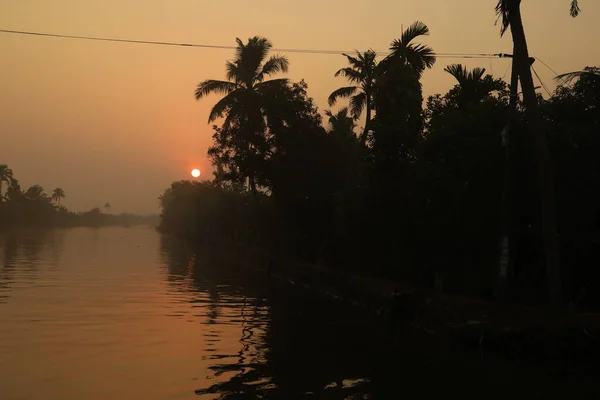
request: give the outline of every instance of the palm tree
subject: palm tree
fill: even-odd
[[[576,71],[562,74],[555,77],[555,81],[556,80],[564,84],[570,84],[572,81],[577,80],[584,78],[590,78],[596,82],[600,82],[600,67],[587,67],[581,71]]]
[[[482,101],[493,92],[502,90],[504,86],[501,80],[494,80],[491,75],[485,75],[486,68],[475,68],[470,71],[461,64],[452,64],[443,69],[455,78],[459,84],[458,103],[459,107],[463,107],[470,103],[477,103]]]
[[[371,123],[371,113],[373,109],[374,101],[375,83],[377,66],[376,59],[376,54],[372,49],[362,53],[356,51],[356,58],[346,54],[343,54],[348,60],[350,67],[346,67],[339,70],[335,73],[335,77],[342,76],[355,86],[342,87],[332,92],[328,99],[329,106],[333,106],[339,98],[351,97],[350,102],[351,113],[354,119],[359,119],[363,111],[366,110],[366,119],[364,129],[360,139],[362,144],[365,144]]]
[[[1,203],[4,199],[3,194],[3,182],[6,182],[8,186],[11,186],[14,180],[13,176],[13,172],[6,164],[2,164],[1,166],[0,164],[0,201]]]
[[[104,208],[106,211],[106,213],[109,213],[111,208],[111,204],[107,202],[106,204],[105,202]]]
[[[418,43],[413,43],[415,39],[421,36],[427,36],[430,32],[428,27],[422,22],[416,21],[407,28],[402,34],[400,38],[393,41],[390,48],[391,52],[379,65],[386,71],[391,63],[410,66],[420,77],[425,70],[432,67],[435,63],[436,57],[432,49],[425,45]]]
[[[58,208],[62,207],[61,206],[61,199],[65,198],[65,193],[63,189],[61,188],[55,188],[52,195],[52,200],[57,202]]]
[[[233,61],[226,61],[226,81],[214,80],[206,80],[198,84],[195,91],[195,99],[199,100],[212,93],[224,95],[212,108],[208,119],[209,123],[214,121],[218,118],[225,116],[223,128],[229,128],[234,120],[240,124],[240,138],[237,151],[247,154],[247,158],[254,158],[259,153],[266,127],[264,120],[266,112],[265,106],[274,93],[287,86],[288,79],[280,79],[264,80],[279,73],[287,73],[289,64],[287,57],[276,55],[266,59],[273,44],[265,38],[254,36],[245,45],[238,37],[235,57]],[[252,191],[256,195],[255,169],[251,164],[244,172]]]
[[[393,41],[390,48],[392,52],[378,64],[377,81],[377,91],[375,97],[375,103],[377,126],[373,134],[373,151],[378,154],[377,158],[395,163],[407,161],[411,156],[411,152],[421,135],[424,122],[422,105],[423,101],[422,90],[420,79],[424,71],[434,65],[436,58],[432,49],[425,45],[414,42],[417,38],[429,34],[429,29],[424,23],[417,21],[410,25],[402,34],[400,38]]]
[[[335,115],[329,110],[325,111],[326,116],[329,117],[328,121],[331,126],[331,131],[337,134],[340,134],[344,136],[354,136],[354,129],[356,126],[354,118],[348,115],[348,108],[341,108]]]
[[[537,167],[538,178],[541,190],[541,219],[546,275],[550,302],[554,304],[562,303],[562,284],[560,276],[559,253],[559,246],[557,234],[556,207],[556,201],[549,146],[545,135],[529,62],[529,53],[520,8],[521,0],[499,0],[495,9],[498,16],[501,21],[501,36],[510,28],[514,47],[513,57],[521,84],[526,116],[530,126],[529,130],[532,136],[534,144],[534,156]],[[580,12],[578,0],[571,0],[570,15],[575,18]]]

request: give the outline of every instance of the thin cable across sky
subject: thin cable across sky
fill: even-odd
[[[16,30],[0,29],[0,33],[45,37],[97,41],[139,44],[159,45],[163,46],[186,47],[214,49],[236,50],[236,46],[192,43],[184,43],[161,41],[157,41],[130,39],[101,37],[74,35],[59,34],[43,32],[25,31]],[[317,49],[287,48],[273,48],[272,50],[276,52],[289,53],[318,54],[332,55],[351,54],[356,50],[339,50]],[[495,58],[502,56],[498,53],[435,53],[436,57],[441,58]],[[375,51],[380,56],[390,55],[390,51]]]

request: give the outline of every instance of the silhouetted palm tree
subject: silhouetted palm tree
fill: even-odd
[[[107,202],[106,204],[105,202],[104,208],[107,214],[108,213],[109,213],[111,208],[111,204]]]
[[[55,188],[52,195],[52,200],[56,202],[57,202],[58,208],[62,207],[61,206],[61,199],[65,198],[65,193],[63,189],[61,188]]]
[[[452,64],[443,69],[450,74],[458,81],[459,85],[458,104],[462,107],[470,103],[476,103],[480,102],[490,95],[492,92],[502,90],[504,87],[501,80],[494,80],[491,75],[485,75],[486,68],[475,68],[470,71],[461,64]]]
[[[403,32],[400,38],[393,41],[389,50],[393,51],[378,64],[377,83],[377,91],[375,97],[376,119],[379,126],[375,130],[372,145],[378,159],[393,163],[406,161],[421,135],[424,122],[422,106],[423,102],[422,89],[420,79],[425,69],[430,68],[434,65],[436,58],[431,48],[423,44],[414,42],[417,38],[429,34],[429,29],[424,23],[416,21]]]
[[[573,80],[577,80],[583,78],[590,78],[596,81],[600,81],[600,68],[596,67],[588,67],[581,71],[576,71],[562,74],[555,77],[555,81],[556,80],[562,83],[567,84],[571,83]]]
[[[371,121],[371,113],[373,109],[373,102],[374,96],[377,65],[376,58],[376,54],[372,49],[362,53],[356,51],[356,58],[346,54],[343,54],[348,60],[350,67],[346,67],[339,70],[335,73],[335,77],[342,76],[355,85],[340,88],[331,93],[328,99],[329,106],[333,106],[339,98],[351,97],[350,102],[350,107],[351,113],[354,119],[359,119],[363,111],[366,110],[366,115],[365,126],[360,138],[363,145],[366,141]]]
[[[516,64],[522,89],[526,115],[534,141],[534,156],[537,166],[539,183],[541,190],[541,202],[542,206],[541,219],[543,241],[549,296],[550,301],[555,304],[562,302],[562,284],[560,276],[559,255],[559,246],[557,234],[556,207],[555,193],[549,146],[544,132],[529,61],[529,53],[520,8],[521,0],[499,0],[495,9],[498,17],[501,21],[501,36],[510,28],[514,45],[513,60]],[[578,0],[571,0],[570,13],[572,17],[576,17],[580,11]]]
[[[240,151],[245,151],[250,154],[255,153],[266,128],[264,120],[266,100],[283,87],[287,86],[288,79],[280,79],[264,80],[274,75],[287,72],[289,63],[286,57],[277,55],[266,59],[273,45],[265,38],[255,36],[249,39],[246,45],[238,37],[235,59],[226,63],[226,73],[227,81],[211,80],[206,80],[198,84],[195,93],[196,101],[212,93],[226,95],[213,106],[209,115],[209,122],[213,122],[217,118],[225,116],[223,128],[229,127],[233,121],[239,121],[241,129]],[[250,167],[246,174],[252,191],[256,195],[255,171]]]
[[[13,182],[14,178],[13,177],[13,172],[6,164],[2,164],[1,166],[0,164],[0,201],[1,203],[4,199],[3,192],[3,182],[6,182],[8,186],[11,186]]]
[[[329,110],[325,110],[325,115],[329,117],[328,121],[331,126],[331,131],[335,133],[344,135],[346,134],[350,135],[354,135],[354,129],[356,126],[354,119],[348,115],[348,108],[341,108],[335,115]]]
[[[392,53],[385,58],[380,64],[384,71],[389,68],[389,64],[394,63],[398,63],[410,66],[420,77],[425,70],[432,67],[435,63],[436,59],[433,49],[425,45],[418,43],[414,43],[414,40],[421,36],[427,36],[430,32],[428,27],[422,22],[416,21],[407,28],[402,34],[400,38],[393,41],[390,48]]]

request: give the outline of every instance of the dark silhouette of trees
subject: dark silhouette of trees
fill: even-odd
[[[227,81],[206,80],[198,84],[195,93],[196,101],[210,94],[224,94],[225,96],[214,105],[209,116],[209,123],[219,118],[225,117],[222,127],[219,132],[230,149],[227,153],[219,155],[225,163],[231,165],[229,161],[232,157],[238,167],[235,172],[248,181],[252,192],[256,195],[256,178],[261,160],[267,155],[267,145],[265,135],[265,119],[268,115],[266,104],[279,91],[287,85],[287,79],[280,79],[264,80],[279,73],[286,73],[288,69],[288,61],[286,57],[277,55],[266,59],[272,45],[267,39],[259,37],[252,37],[245,45],[238,37],[235,60],[226,62]],[[232,136],[226,134],[231,132],[236,133]]]
[[[52,200],[56,202],[59,209],[61,208],[61,200],[65,198],[65,193],[63,189],[61,188],[56,188],[53,190],[52,199]]]
[[[363,53],[356,51],[356,57],[345,54],[344,55],[348,60],[350,67],[346,67],[339,70],[335,73],[335,77],[342,76],[355,85],[340,88],[331,93],[328,99],[329,106],[333,106],[339,98],[345,98],[350,97],[350,108],[353,119],[358,120],[364,111],[366,112],[366,118],[364,128],[360,138],[362,144],[366,143],[371,123],[371,113],[373,110],[375,86],[375,81],[377,70],[376,54],[373,50],[369,50]]]
[[[525,132],[536,132],[527,98],[522,103],[505,82],[486,73],[484,67],[471,70],[456,64],[444,68],[457,82],[447,93],[430,96],[424,106],[420,77],[435,64],[434,50],[417,40],[430,33],[426,25],[416,21],[391,44],[391,54],[377,64],[369,52],[346,57],[351,65],[337,72],[355,84],[334,92],[331,98],[352,97],[350,107],[324,112],[325,122],[309,96],[307,83],[281,81],[264,97],[255,84],[232,88],[230,94],[258,90],[251,108],[233,98],[223,113],[224,123],[214,127],[214,142],[208,153],[215,168],[213,181],[173,183],[158,199],[162,210],[160,230],[197,240],[218,239],[237,241],[268,250],[277,256],[376,277],[411,282],[445,291],[492,297],[498,289],[498,239],[505,208],[509,210],[512,261],[507,299],[525,302],[556,301],[561,291],[554,292],[557,277],[564,276],[565,298],[585,306],[600,305],[590,294],[598,277],[590,267],[600,261],[594,249],[599,243],[600,168],[595,156],[600,148],[597,134],[599,90],[596,67],[587,67],[578,73],[559,77],[561,84],[550,98],[535,97],[537,111],[552,155],[550,169],[556,169],[557,197],[561,205],[558,214],[562,268],[556,276],[539,261],[548,258],[548,208],[540,212],[540,198],[545,194],[540,176],[539,143]],[[355,135],[356,121],[368,85],[374,111],[366,133]],[[503,148],[501,132],[509,124],[511,133],[510,163]],[[255,136],[247,136],[250,108],[261,122]],[[266,49],[255,58],[253,77],[265,66]],[[244,47],[260,46],[251,39],[248,45],[239,44],[236,59],[239,65]],[[510,182],[511,200],[504,202],[504,182]],[[376,67],[365,83],[367,65]],[[253,186],[246,187],[251,169]],[[547,274],[549,281],[539,279]]]
[[[61,199],[65,198],[65,193],[63,189],[59,188],[54,189],[51,196],[47,195],[43,187],[39,185],[33,185],[23,192],[17,180],[13,175],[11,170],[5,165],[0,165],[3,169],[5,175],[10,184],[3,196],[3,200],[0,204],[0,227],[27,226],[49,227],[76,226],[94,226],[117,225],[150,224],[157,225],[157,216],[138,216],[126,213],[115,215],[101,214],[99,207],[87,212],[79,213],[73,212],[61,205]]]
[[[490,75],[485,75],[486,68],[475,68],[470,72],[462,64],[453,64],[446,67],[444,70],[454,77],[458,81],[459,85],[456,91],[457,101],[459,107],[467,107],[471,104],[480,102],[489,96],[492,92],[499,91],[507,87],[501,79],[495,79]]]
[[[5,183],[10,187],[13,183],[13,173],[11,169],[9,169],[7,165],[3,164],[4,165],[0,165],[0,202],[4,201],[3,187],[3,183]]]

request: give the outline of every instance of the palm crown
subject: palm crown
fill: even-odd
[[[376,69],[377,65],[376,60],[376,54],[373,50],[369,50],[363,53],[356,51],[356,58],[347,54],[343,54],[347,59],[350,65],[337,71],[335,77],[342,76],[346,78],[353,86],[342,87],[332,92],[328,99],[329,106],[333,106],[339,98],[344,98],[351,97],[350,102],[350,110],[351,114],[354,119],[359,119],[363,111],[366,107],[367,115],[364,130],[360,140],[364,143],[369,127],[373,105],[373,99],[375,87]]]
[[[421,36],[427,36],[430,32],[428,27],[422,22],[416,21],[407,28],[402,34],[400,38],[393,41],[390,48],[391,54],[384,59],[381,64],[384,70],[388,69],[390,63],[398,62],[402,65],[410,66],[420,77],[427,68],[431,68],[435,63],[436,59],[433,49],[423,44],[412,42],[417,38]]]
[[[503,35],[506,31],[510,25],[509,21],[509,17],[511,13],[517,9],[520,5],[521,0],[499,0],[495,8],[497,16],[501,26],[501,35]],[[571,0],[570,5],[570,15],[573,17],[577,17],[581,11],[578,0]]]
[[[443,69],[456,79],[459,84],[459,103],[462,105],[472,102],[480,102],[492,93],[492,92],[502,90],[503,86],[500,80],[494,80],[491,75],[485,75],[486,68],[475,68],[470,71],[461,64],[452,64]]]
[[[231,61],[226,62],[226,73],[227,81],[213,80],[209,79],[198,84],[194,94],[197,101],[212,93],[226,95],[214,105],[209,115],[209,123],[226,114],[224,125],[225,128],[237,117],[244,117],[248,111],[248,107],[253,104],[258,106],[260,102],[255,97],[268,95],[272,90],[288,83],[287,79],[264,80],[278,73],[287,73],[289,64],[287,57],[278,55],[272,56],[266,60],[272,45],[266,38],[256,36],[249,39],[246,45],[238,37],[235,58]]]
[[[57,188],[53,190],[52,196],[52,200],[57,202],[57,203],[60,208],[61,199],[65,198],[65,193],[63,189],[61,188]]]

